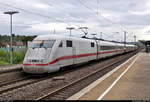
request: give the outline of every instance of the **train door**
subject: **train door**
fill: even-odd
[[[55,53],[56,53],[56,58],[59,58],[64,56],[65,52],[65,44],[64,43],[66,42],[60,41],[59,46],[58,44],[58,48]],[[66,65],[64,64],[65,62],[64,61],[66,60],[61,60],[63,61],[58,61],[58,65],[61,66]]]
[[[72,40],[66,40],[66,53],[68,57],[69,55],[69,59],[67,60],[67,64],[70,65],[74,63],[74,56],[73,56],[75,52],[72,50],[74,49],[73,46],[74,45]]]
[[[98,41],[96,41],[96,51],[97,55],[96,53],[96,59],[98,59]]]
[[[76,47],[74,46],[73,45],[72,50],[73,60],[73,64],[76,64],[77,60],[76,55]]]
[[[56,53],[57,57],[55,58],[60,58],[64,59],[60,61],[59,62],[58,64],[62,67],[63,66],[72,65],[73,63],[73,57],[72,59],[73,53],[73,45],[72,40],[65,40],[67,41],[63,40],[65,41],[60,41],[60,43],[57,50],[56,51],[57,55]]]
[[[100,45],[100,41],[98,41],[97,45],[97,49],[98,59],[100,59],[101,55],[102,54],[99,54],[101,50]]]

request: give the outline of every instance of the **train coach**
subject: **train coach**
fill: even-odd
[[[111,42],[96,40],[92,39],[78,38],[65,36],[53,35],[40,35],[34,39],[28,49],[23,62],[23,70],[28,73],[42,74],[43,73],[49,73],[57,71],[62,67],[77,64],[87,62],[93,60],[95,60],[114,55],[119,54],[126,52],[132,51],[138,48],[136,47],[138,46],[126,44],[126,48],[124,45],[125,44]]]

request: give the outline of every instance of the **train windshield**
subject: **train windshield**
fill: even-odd
[[[33,48],[52,48],[54,44],[55,40],[36,40],[32,42],[32,44],[28,47]]]

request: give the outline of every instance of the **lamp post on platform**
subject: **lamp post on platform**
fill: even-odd
[[[128,32],[124,31],[124,46],[126,49],[126,33]]]
[[[10,16],[10,36],[11,34],[10,39],[10,44],[11,42],[10,47],[10,64],[13,64],[13,60],[12,47],[12,15],[20,12],[16,11],[6,11],[8,12],[4,12],[4,14],[9,14]]]
[[[66,29],[70,30],[70,37],[71,35],[71,30],[76,29],[73,27],[67,27]]]

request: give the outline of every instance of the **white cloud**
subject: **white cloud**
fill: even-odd
[[[49,31],[53,29],[55,29],[59,32],[61,32],[65,30],[67,26],[65,23],[58,23],[60,24],[54,23],[41,23],[39,24],[31,25],[31,28],[30,29],[34,31],[41,31],[39,32],[43,31],[46,32],[44,31]]]
[[[148,26],[147,26],[140,30],[141,32],[146,33],[150,31],[150,25]]]
[[[146,15],[150,14],[150,10],[145,10],[147,11],[129,11],[129,13],[137,15]]]
[[[47,9],[49,6],[45,4],[39,4],[41,3],[35,5],[36,8],[44,9]]]
[[[0,13],[0,24],[1,22],[0,28],[4,28],[0,31],[1,34],[4,34],[9,33],[9,17],[8,15],[4,15],[3,12],[9,10],[18,10],[20,13],[13,16],[13,31],[19,34],[32,34],[36,33],[39,34],[43,34],[47,33],[51,31],[55,28],[59,33],[64,33],[65,32],[67,33],[66,27],[70,26],[74,26],[77,28],[80,26],[87,26],[89,29],[89,33],[98,32],[96,33],[103,32],[111,35],[112,32],[120,32],[120,35],[116,36],[117,39],[122,39],[123,32],[120,25],[124,25],[123,28],[128,28],[123,30],[127,30],[130,33],[134,32],[137,36],[141,37],[142,33],[148,32],[150,29],[149,24],[150,26],[149,20],[150,22],[150,1],[148,0],[118,0],[116,3],[116,0],[100,0],[99,12],[99,16],[98,17],[94,11],[98,10],[97,9],[97,6],[96,1],[98,0],[80,0],[88,7],[92,9],[93,10],[90,10],[83,5],[77,0],[29,0],[31,1],[23,0],[1,0],[0,3],[1,8]],[[82,34],[83,33],[79,30],[75,30],[74,33],[78,33]],[[5,5],[3,4],[8,4],[13,6],[13,7]],[[110,38],[113,40],[116,38]],[[105,17],[101,17],[101,15],[103,16]],[[140,33],[141,35],[137,35]]]

